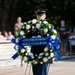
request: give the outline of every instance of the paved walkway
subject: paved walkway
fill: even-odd
[[[53,65],[52,63],[49,70],[49,74],[47,75],[75,75],[75,58],[71,59],[69,59],[58,61],[54,61]],[[12,68],[7,68],[3,69],[5,68],[1,69],[0,70],[0,75],[29,75],[33,75],[32,72],[31,67],[29,64],[26,72],[26,74],[25,74],[26,66],[25,64],[23,67],[17,66],[16,68],[15,66]]]

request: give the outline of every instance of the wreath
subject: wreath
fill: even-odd
[[[55,30],[53,25],[49,23],[45,20],[40,20],[34,19],[27,22],[24,22],[22,26],[20,26],[22,27],[18,29],[15,34],[16,39],[12,39],[12,42],[16,44],[15,45],[14,47],[16,51],[17,49],[17,53],[12,56],[13,59],[15,59],[19,56],[23,61],[24,59],[24,62],[34,64],[40,64],[38,63],[43,64],[44,63],[48,63],[48,60],[54,56],[54,53],[56,57],[57,55],[57,58],[61,58],[60,57],[58,50],[60,46],[58,45],[59,39],[57,36],[57,31]],[[28,47],[30,46],[21,46],[20,44],[21,42],[19,41],[25,38],[27,38],[27,37],[30,32],[36,32],[34,31],[38,30],[38,36],[36,37],[41,37],[41,35],[45,35],[48,37],[46,37],[49,42],[47,44],[43,51],[42,53],[41,51],[41,53],[37,55],[38,54],[34,55],[31,51],[28,51]],[[33,35],[32,37],[34,37]]]

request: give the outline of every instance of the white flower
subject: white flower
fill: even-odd
[[[51,25],[50,24],[49,29],[51,29]]]
[[[30,25],[26,25],[26,29],[29,30],[31,26]]]
[[[29,56],[33,59],[34,59],[34,56],[32,55]]]
[[[38,24],[40,23],[36,24],[36,28],[39,29],[40,28],[40,24]]]
[[[57,37],[55,35],[51,35],[51,38],[54,39]]]
[[[22,59],[22,57],[23,56],[19,55],[19,58]]]
[[[46,35],[49,36],[49,34]]]
[[[29,24],[31,21],[28,21]]]
[[[43,64],[43,62],[40,62],[40,64]]]
[[[24,39],[26,36],[23,36]]]
[[[43,53],[38,54],[41,56],[45,54]]]
[[[23,36],[25,34],[24,31],[20,31],[20,35]]]
[[[41,56],[39,56],[38,59],[41,59]]]
[[[16,40],[17,44],[19,41],[17,37]]]
[[[43,62],[47,62],[48,60],[49,59],[45,57],[44,59],[43,57]]]
[[[54,55],[54,53],[49,54],[51,55],[52,58]]]
[[[51,53],[53,50],[50,50]]]
[[[34,55],[37,56],[37,55],[38,54]]]
[[[25,27],[26,26],[22,26],[23,30]]]
[[[46,27],[44,30],[44,33],[47,33],[48,31],[48,29]]]
[[[46,21],[42,22],[45,24],[48,24],[48,22]]]
[[[27,30],[27,32],[30,32],[30,30]]]
[[[27,61],[27,57],[24,57],[24,61]]]
[[[18,36],[20,34],[17,32],[15,32],[15,35]]]
[[[22,48],[21,53],[24,53],[25,51],[25,49],[23,49]]]
[[[45,53],[46,56],[49,56],[49,53]]]
[[[16,44],[15,48],[17,51],[19,49],[17,45]]]
[[[53,33],[57,34],[57,32],[54,28]]]
[[[32,24],[34,24],[38,21],[35,19],[34,19],[32,20]]]
[[[33,53],[29,53],[30,56],[33,56]]]
[[[23,23],[26,24],[26,22]]]
[[[35,61],[34,64],[37,64],[37,61]]]
[[[24,54],[27,55],[28,55],[28,53]]]
[[[50,59],[52,57],[50,56],[47,58]]]
[[[36,27],[32,26],[32,30],[33,29]]]
[[[38,62],[34,60],[33,61],[32,60],[33,64],[37,64]]]
[[[46,46],[44,49],[45,52],[49,50],[48,49]]]

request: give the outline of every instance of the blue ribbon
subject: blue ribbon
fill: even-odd
[[[18,53],[16,53],[11,57],[15,60],[18,56]]]
[[[16,42],[14,38],[13,39],[12,37],[11,42],[15,44]]]
[[[54,50],[54,53],[57,59],[59,60],[61,57],[61,56],[58,50]]]
[[[60,59],[61,57],[59,51],[58,51],[60,47],[58,43],[59,42],[59,38],[57,37],[54,39],[53,39],[49,36],[47,37],[48,41],[47,47],[50,48],[51,46],[54,47],[54,53],[57,59]]]
[[[23,47],[19,45],[20,43],[20,39],[21,41],[22,37],[18,37],[18,42],[15,42],[17,41],[13,38],[12,40],[11,38],[11,42],[15,44],[14,48],[16,51],[16,46],[18,46],[18,49],[21,50],[22,48]],[[18,56],[18,52],[11,57],[14,59],[16,59]]]

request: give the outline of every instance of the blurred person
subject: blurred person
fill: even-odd
[[[68,48],[70,49],[70,44],[74,53],[75,51],[75,33],[71,33],[71,35],[69,37],[69,46],[68,44],[69,47]]]
[[[0,32],[0,38],[4,38],[4,35],[3,37],[1,30]]]
[[[5,31],[4,30],[3,35],[6,40],[8,39],[8,35],[7,31]]]
[[[20,29],[23,23],[22,22],[22,18],[20,17],[17,18],[17,23],[15,23],[15,28],[14,26],[15,33],[18,29],[19,27]]]
[[[61,20],[61,24],[58,30],[58,32],[61,42],[61,51],[62,55],[64,53],[66,53],[66,48],[67,50],[66,46],[68,38],[71,32],[71,29],[69,28],[70,27],[65,24],[65,20]]]
[[[9,31],[8,34],[8,40],[11,40],[13,37],[14,39],[14,37],[11,31]]]

